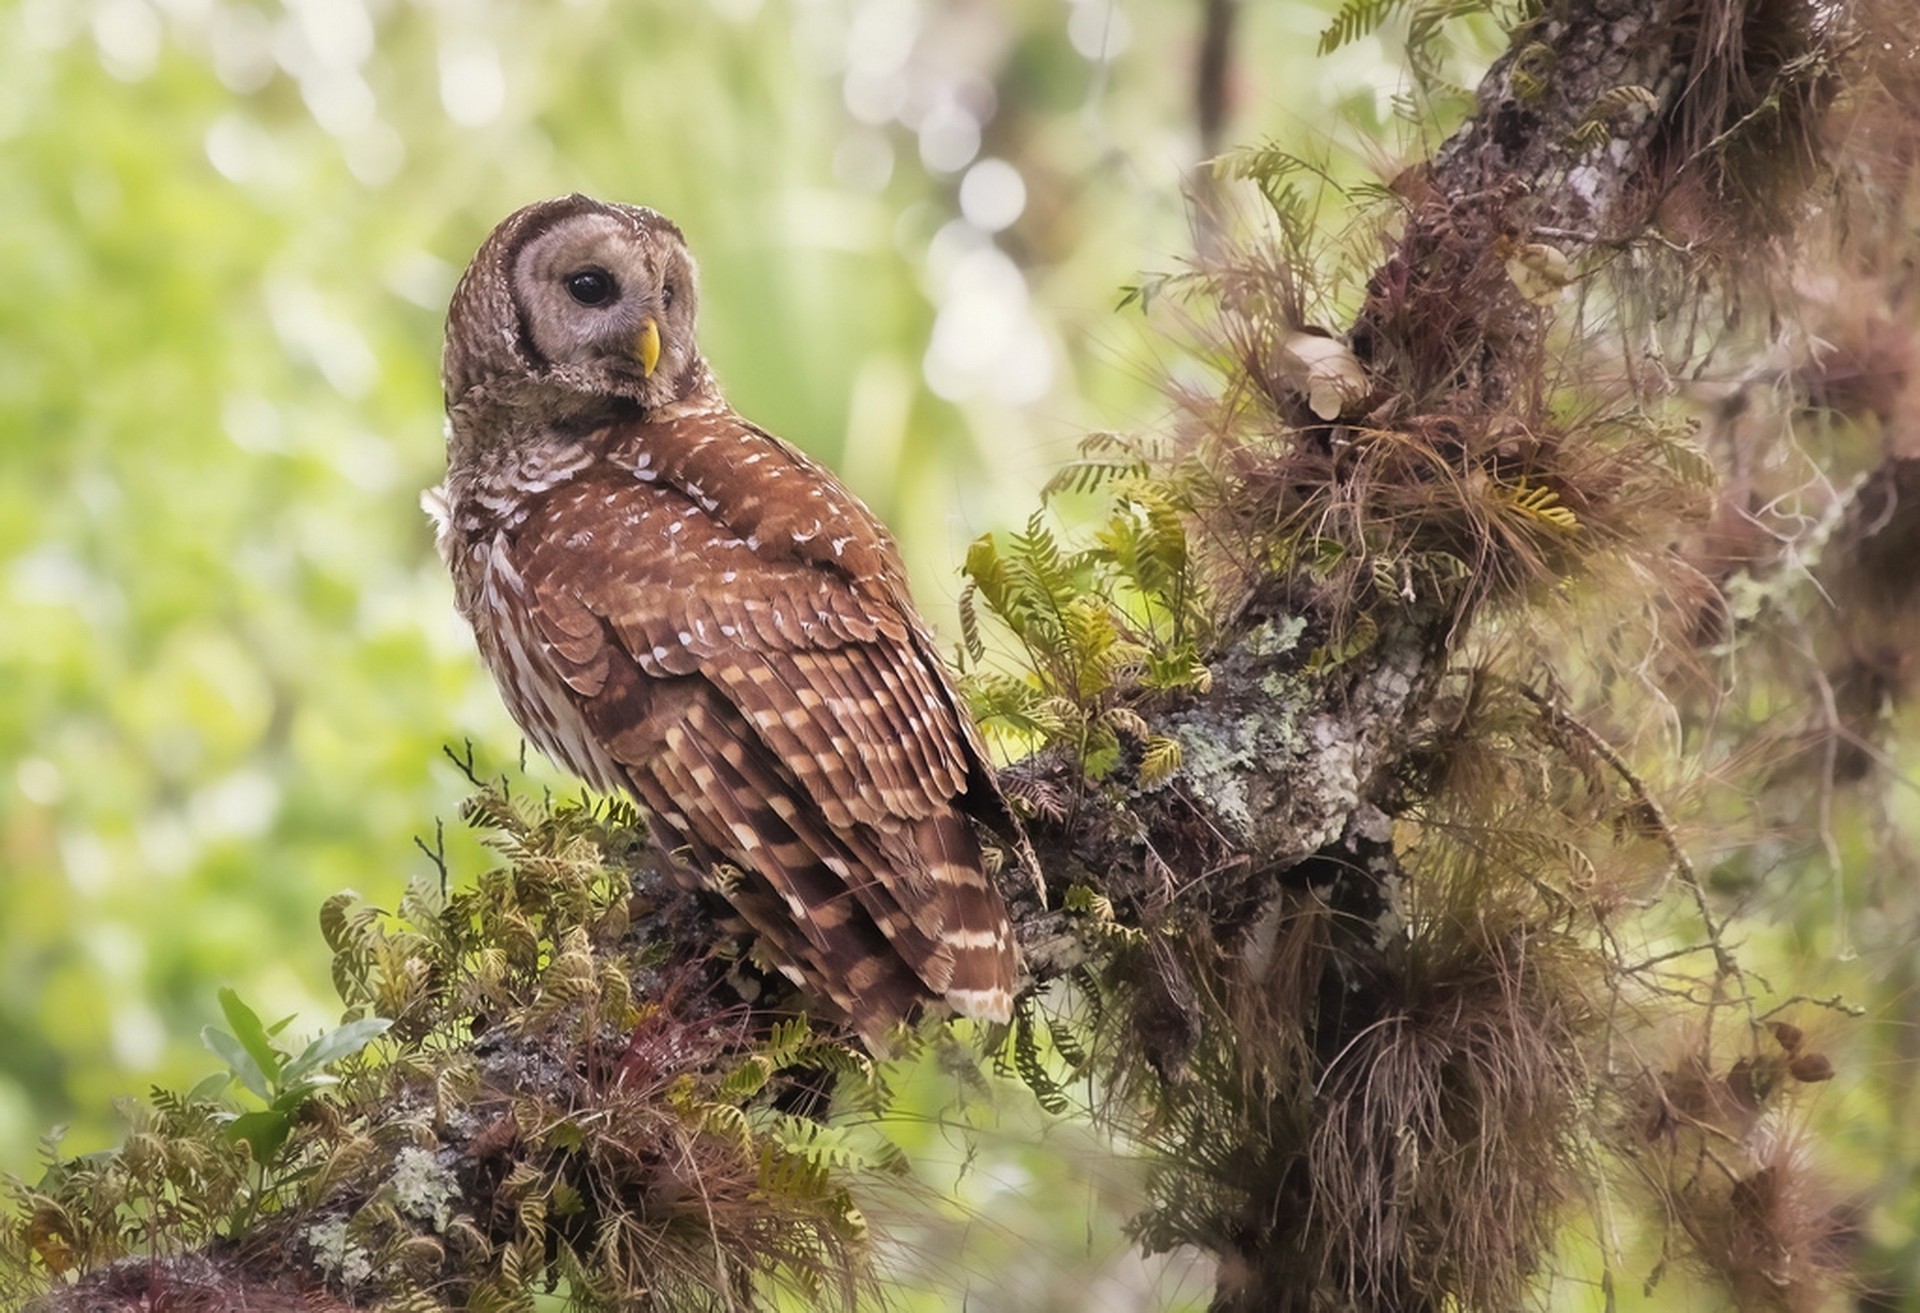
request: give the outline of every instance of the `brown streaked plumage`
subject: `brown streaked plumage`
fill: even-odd
[[[828,471],[730,408],[695,346],[695,269],[678,228],[654,211],[572,196],[528,206],[505,219],[476,253],[450,304],[443,371],[448,413],[448,479],[426,497],[462,611],[515,719],[543,751],[602,790],[628,790],[647,810],[661,845],[730,901],[784,970],[873,1039],[930,999],[965,1015],[1008,1019],[1016,957],[1003,902],[984,866],[971,815],[1024,843],[909,592],[896,548],[884,527]]]

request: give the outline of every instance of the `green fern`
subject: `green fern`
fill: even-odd
[[[1392,13],[1404,4],[1407,0],[1347,0],[1318,38],[1318,53],[1323,57],[1371,33],[1381,26]]]
[[[1344,195],[1344,189],[1325,167],[1269,142],[1257,147],[1230,151],[1215,161],[1214,169],[1225,176],[1250,182],[1267,202],[1289,246],[1302,246],[1310,241],[1313,234],[1313,213],[1318,196],[1328,190]],[[1300,184],[1302,174],[1313,183],[1311,191]]]
[[[1061,467],[1042,488],[1042,501],[1067,493],[1090,494],[1118,482],[1146,479],[1151,468],[1147,455],[1123,435],[1103,431],[1091,434],[1081,440],[1079,457]]]
[[[1113,903],[1106,895],[1086,885],[1077,884],[1070,887],[1063,901],[1063,908],[1082,917],[1084,926],[1100,939],[1109,941],[1116,946],[1133,946],[1145,942],[1146,932],[1118,921]]]
[[[1066,749],[1089,779],[1099,779],[1115,768],[1130,741],[1153,753],[1148,770],[1157,784],[1177,761],[1163,744],[1151,745],[1147,724],[1130,706],[1146,694],[1205,690],[1211,679],[1200,653],[1207,634],[1205,600],[1188,544],[1182,486],[1177,478],[1154,477],[1151,453],[1121,437],[1102,433],[1087,440],[1080,461],[1066,468],[1049,486],[1049,495],[1106,491],[1109,511],[1086,546],[1068,546],[1038,512],[1020,533],[982,536],[968,551],[960,609],[965,653],[977,666],[986,656],[981,610],[992,616],[1022,650],[1024,670],[1013,674],[975,669],[965,681],[975,718],[1029,750],[1048,747]]]
[[[906,1159],[871,1123],[891,1097],[870,1060],[849,1042],[793,1017],[755,1037],[726,1012],[715,1018],[659,983],[657,948],[630,930],[636,838],[631,810],[583,800],[540,804],[489,783],[463,809],[502,860],[448,894],[443,870],[412,884],[391,913],[346,893],[326,901],[319,917],[349,1021],[300,1050],[231,998],[217,1051],[269,1107],[241,1114],[222,1098],[227,1072],[186,1094],[156,1091],[147,1106],[128,1106],[129,1134],[117,1152],[51,1161],[40,1183],[0,1188],[0,1288],[35,1293],[109,1261],[230,1241],[239,1246],[322,1243],[287,1231],[300,1207],[328,1216],[343,1283],[389,1308],[442,1307],[450,1289],[467,1309],[531,1309],[535,1293],[566,1281],[576,1310],[708,1305],[717,1275],[745,1307],[770,1285],[805,1292],[809,1306],[852,1304],[866,1279],[867,1226],[852,1197],[863,1175],[899,1175]],[[499,1175],[487,1221],[464,1215],[440,1153],[458,1127],[495,1135]],[[826,1123],[797,1118],[773,1106],[793,1070],[830,1073],[853,1119]],[[489,1062],[551,1063],[549,1076],[502,1092]],[[378,1054],[357,1050],[382,1029]],[[298,1118],[279,1107],[298,1095]]]
[[[1427,101],[1442,97],[1470,103],[1472,91],[1440,71],[1446,53],[1440,41],[1445,24],[1460,18],[1493,11],[1494,0],[1422,0],[1411,4],[1405,43],[1408,66]],[[1320,34],[1317,50],[1324,57],[1379,30],[1398,11],[1409,6],[1411,0],[1347,0]],[[1408,102],[1407,113],[1416,120],[1427,116]]]
[[[1026,1086],[1042,1109],[1055,1116],[1065,1114],[1073,1104],[1065,1089],[1053,1073],[1041,1030],[1035,1024],[1036,1004],[1028,997],[1016,1012],[1008,1044],[1000,1056],[999,1063],[1003,1070],[1015,1075]]]

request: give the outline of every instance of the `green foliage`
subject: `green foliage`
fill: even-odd
[[[9,1307],[20,1308],[29,1292],[132,1252],[164,1254],[183,1250],[201,1239],[229,1233],[233,1220],[245,1212],[259,1181],[245,1144],[227,1133],[232,1112],[208,1098],[155,1090],[145,1105],[128,1100],[119,1105],[128,1129],[120,1150],[63,1158],[49,1140],[45,1172],[33,1187],[9,1182],[10,1214],[0,1218],[0,1295]]]
[[[1499,0],[1345,0],[1319,37],[1318,53],[1324,57],[1378,30],[1399,10],[1412,6],[1408,21],[1408,59],[1417,71],[1432,64],[1432,50],[1444,25],[1452,20],[1495,11]],[[1525,4],[1511,7],[1516,11],[1508,16],[1509,22],[1520,22],[1529,7]]]
[[[1420,94],[1416,97],[1401,93],[1395,97],[1395,117],[1426,132],[1437,122],[1462,112],[1473,101],[1472,91],[1444,70],[1455,53],[1443,39],[1445,27],[1457,20],[1495,14],[1509,31],[1529,19],[1538,8],[1532,3],[1502,4],[1500,0],[1344,0],[1319,37],[1318,53],[1324,57],[1375,33],[1402,10],[1407,10],[1404,50],[1407,67]]]
[[[293,1019],[288,1017],[268,1028],[231,988],[219,991],[220,1005],[233,1030],[225,1031],[209,1026],[203,1032],[203,1042],[229,1067],[230,1077],[268,1106],[242,1113],[231,1122],[229,1135],[248,1144],[255,1162],[269,1169],[292,1128],[294,1120],[311,1097],[337,1079],[323,1069],[356,1054],[389,1029],[391,1021],[383,1017],[360,1018],[318,1036],[296,1055],[276,1047],[272,1041]],[[203,1085],[190,1094],[215,1093]]]
[[[1102,893],[1085,884],[1075,884],[1069,887],[1062,901],[1064,909],[1084,917],[1087,929],[1098,939],[1124,947],[1134,946],[1144,941],[1146,933],[1138,928],[1123,924],[1117,920],[1112,900]]]
[[[364,1018],[322,1034],[294,1054],[273,1043],[288,1022],[267,1026],[231,989],[222,989],[219,1002],[233,1030],[206,1029],[205,1042],[230,1070],[205,1079],[185,1094],[155,1088],[146,1104],[118,1102],[128,1130],[119,1150],[63,1158],[49,1142],[47,1167],[35,1185],[10,1182],[11,1215],[0,1220],[0,1294],[27,1292],[131,1254],[179,1254],[213,1239],[242,1240],[260,1220],[301,1197],[321,1168],[309,1136],[292,1155],[281,1152],[302,1121],[317,1115],[327,1121],[339,1114],[330,1067],[351,1062],[390,1025],[384,1018]],[[223,1091],[234,1081],[266,1106],[242,1112],[220,1098]],[[328,1104],[328,1112],[315,1114],[314,1103]]]
[[[1107,517],[1091,531],[1087,546],[1069,547],[1037,511],[1021,533],[981,536],[968,551],[960,612],[965,653],[977,665],[987,654],[978,614],[982,605],[1020,645],[1026,669],[1017,675],[977,671],[967,677],[966,690],[976,717],[1030,749],[1056,747],[1067,751],[1086,777],[1100,779],[1120,761],[1123,740],[1138,743],[1143,754],[1141,782],[1149,787],[1165,782],[1180,766],[1180,745],[1151,731],[1134,705],[1143,697],[1205,691],[1211,680],[1201,654],[1210,631],[1203,590],[1190,553],[1178,486],[1146,475],[1146,455],[1112,434],[1088,438],[1080,460],[1056,474],[1043,495],[1109,493]]]
[[[1217,161],[1215,168],[1226,176],[1252,182],[1266,202],[1281,227],[1284,241],[1295,248],[1311,240],[1313,212],[1320,192],[1329,190],[1344,194],[1344,190],[1328,169],[1304,158],[1276,142],[1269,141],[1259,146],[1232,151]],[[1318,184],[1314,191],[1305,190],[1294,177],[1305,173]]]
[[[1374,31],[1396,10],[1403,6],[1408,0],[1345,0],[1337,14],[1319,36],[1318,53],[1324,56]]]
[[[333,956],[334,984],[349,1007],[393,1019],[397,1034],[412,1041],[426,1034],[448,1011],[485,1017],[524,1006],[526,1023],[544,1028],[572,1018],[580,1027],[632,1025],[637,1013],[619,960],[601,960],[592,945],[617,940],[629,927],[627,866],[645,840],[632,808],[620,800],[532,805],[499,786],[486,786],[463,805],[462,815],[506,861],[481,873],[472,888],[445,894],[442,880],[424,876],[411,883],[399,905],[399,919],[388,918],[348,893],[334,896],[321,908],[320,926]]]
[[[1074,1080],[1087,1078],[1091,1068],[1089,1056],[1072,1022],[1030,997],[1022,1001],[1016,1012],[1009,1040],[995,1061],[1002,1073],[1017,1078],[1046,1112],[1058,1116],[1066,1113],[1075,1106],[1066,1086]]]
[[[294,1051],[229,989],[220,995],[228,1029],[208,1028],[205,1042],[230,1068],[184,1096],[157,1090],[149,1106],[128,1108],[131,1131],[119,1151],[51,1162],[38,1184],[12,1186],[14,1207],[0,1223],[0,1289],[27,1292],[126,1255],[179,1253],[216,1239],[307,1255],[341,1287],[365,1297],[501,1309],[530,1307],[534,1295],[564,1280],[574,1309],[719,1308],[759,1287],[792,1287],[815,1305],[848,1303],[868,1281],[868,1225],[852,1193],[864,1176],[900,1176],[906,1160],[871,1124],[890,1096],[866,1055],[793,1016],[756,1033],[743,1011],[715,1006],[707,965],[662,962],[651,933],[631,917],[637,899],[654,903],[660,915],[686,914],[679,895],[634,884],[642,834],[621,804],[533,804],[489,784],[465,808],[504,861],[448,895],[435,879],[417,881],[393,915],[341,894],[321,914],[349,1020]],[[776,1101],[805,1072],[837,1084],[860,1120],[828,1124],[781,1110]],[[478,1196],[455,1179],[457,1166],[500,1184]],[[231,1082],[265,1107],[242,1111],[220,1097]]]

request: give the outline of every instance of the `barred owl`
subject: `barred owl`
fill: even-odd
[[[448,477],[425,497],[463,614],[514,718],[540,750],[602,791],[625,790],[638,800],[678,872],[724,895],[782,970],[872,1039],[934,999],[967,1016],[1008,1019],[1016,951],[970,815],[1024,845],[977,738],[909,594],[895,543],[870,511],[819,464],[733,411],[695,345],[696,269],[678,227],[654,211],[575,195],[529,206],[504,219],[479,249],[451,299],[442,368],[448,418]]]

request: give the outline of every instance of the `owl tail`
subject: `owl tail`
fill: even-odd
[[[940,938],[950,953],[952,969],[943,995],[956,1014],[1004,1024],[1011,1019],[1017,956],[1004,901],[986,871],[980,847],[969,821],[955,812],[922,821],[919,836],[942,910]]]
[[[969,820],[951,810],[896,827],[832,826],[734,709],[705,696],[684,709],[685,720],[668,735],[669,751],[651,755],[628,779],[654,820],[656,837],[669,852],[687,849],[713,889],[723,895],[766,944],[769,959],[849,1018],[872,1050],[884,1053],[886,1034],[929,1000],[942,1000],[962,1014],[1003,1022],[1011,1017],[1014,949],[1001,896],[984,874],[980,850]]]

